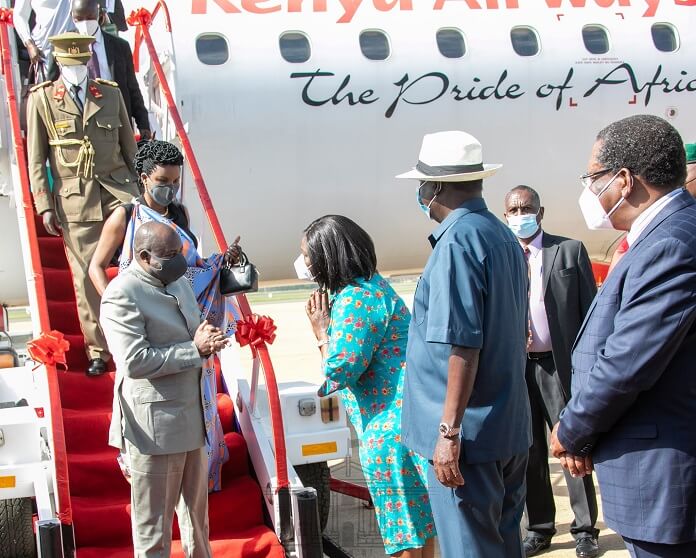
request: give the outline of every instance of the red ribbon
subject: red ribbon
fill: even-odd
[[[70,345],[61,332],[54,330],[47,333],[42,333],[39,338],[29,341],[26,346],[28,354],[33,361],[46,365],[54,365],[59,364],[66,365],[66,351],[70,349]]]
[[[237,321],[237,328],[235,336],[237,341],[241,347],[248,345],[256,348],[264,343],[272,344],[276,337],[275,331],[277,329],[273,321],[270,317],[253,314],[244,319]]]
[[[149,26],[152,21],[152,14],[148,10],[144,8],[140,8],[140,9],[132,11],[130,15],[127,20],[127,23],[131,26],[135,26],[142,25]]]
[[[132,11],[127,20],[128,25],[136,27],[133,52],[133,60],[135,72],[139,72],[140,49],[143,39],[143,27],[149,27],[152,22],[152,15],[146,8],[140,8],[140,9]]]
[[[0,23],[8,24],[9,25],[13,25],[13,13],[12,9],[6,8],[0,8]]]

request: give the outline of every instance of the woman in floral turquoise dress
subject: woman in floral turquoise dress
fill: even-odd
[[[308,300],[307,311],[322,354],[326,381],[320,389],[320,396],[338,390],[359,439],[360,461],[374,505],[379,527],[387,553],[405,558],[433,558],[435,529],[426,488],[427,461],[402,445],[400,431],[406,345],[410,314],[403,301],[377,272],[374,246],[368,234],[350,219],[340,216],[327,216],[313,222],[305,231],[301,246],[302,254],[295,263],[299,277],[316,280],[320,287]]]

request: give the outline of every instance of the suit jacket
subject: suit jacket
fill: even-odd
[[[117,82],[123,98],[127,112],[130,118],[135,120],[138,130],[150,130],[150,126],[148,112],[145,106],[139,85],[136,79],[131,50],[129,43],[125,40],[107,33],[102,33],[107,60],[113,81]]]
[[[583,244],[579,241],[549,234],[544,231],[542,239],[542,257],[544,300],[548,322],[554,360],[566,401],[570,398],[571,376],[571,349],[589,307],[597,292],[596,284],[587,252]]]
[[[101,186],[106,187],[116,198],[126,201],[139,193],[133,159],[137,148],[128,116],[119,89],[106,82],[88,81],[83,112],[79,110],[62,80],[37,85],[30,93],[27,110],[27,136],[30,179],[36,210],[39,214],[48,210],[55,210],[61,222],[103,221],[101,202]],[[77,160],[83,138],[88,138],[94,150],[92,177],[87,179],[76,167],[65,167],[61,161],[59,150],[65,162],[71,163]],[[73,140],[76,145],[51,146],[49,130],[54,128],[59,140]],[[48,158],[54,185],[51,190],[46,167]]]
[[[194,334],[200,323],[200,311],[192,289],[185,277],[165,286],[159,280],[148,274],[134,261],[128,269],[116,277],[108,286],[102,298],[100,322],[116,365],[113,412],[109,435],[109,445],[124,449],[125,438],[142,453],[151,455],[187,452],[203,446],[205,442],[203,406],[202,360],[193,341]]]
[[[650,223],[609,275],[588,312],[572,353],[572,397],[561,418],[558,437],[569,452],[578,455],[592,454],[601,489],[606,524],[625,537],[666,544],[696,541],[696,203],[683,189]]]

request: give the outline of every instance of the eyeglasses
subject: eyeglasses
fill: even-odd
[[[606,174],[612,170],[610,169],[604,169],[599,171],[598,171],[581,175],[579,178],[583,187],[589,189],[594,182],[600,177]]]

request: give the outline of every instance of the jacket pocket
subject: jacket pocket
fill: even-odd
[[[117,141],[119,130],[122,125],[119,116],[103,116],[101,117],[97,116],[95,121],[99,131],[98,135],[100,139],[108,141]]]
[[[568,277],[577,276],[577,269],[575,268],[565,268],[567,269],[562,269],[557,271],[557,274],[561,277]]]
[[[136,403],[157,403],[175,400],[177,398],[177,394],[171,389],[163,389],[152,386],[143,386],[135,389],[133,393],[133,401]]]
[[[64,178],[56,179],[54,186],[55,194],[63,198],[68,198],[74,195],[81,195],[81,183],[79,177],[73,177],[71,178]]]

